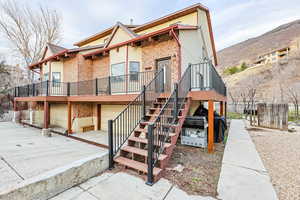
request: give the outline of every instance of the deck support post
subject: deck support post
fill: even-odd
[[[154,137],[153,133],[154,127],[154,125],[153,124],[149,124],[148,127],[148,153],[147,162],[148,166],[147,175],[147,180],[146,184],[150,186],[152,186],[154,184],[153,175],[153,159],[154,143],[153,145]]]
[[[72,105],[70,101],[68,101],[68,119],[67,120],[68,124],[68,128],[67,133],[68,135],[72,133]]]
[[[42,128],[47,129],[49,128],[50,117],[49,106],[49,102],[45,101],[44,102],[44,127]]]
[[[222,100],[220,103],[220,116],[224,116],[224,104]]]
[[[213,153],[214,151],[214,101],[210,100],[208,102],[208,153]]]
[[[113,144],[113,120],[108,120],[108,138],[109,142],[108,140],[109,148],[109,168],[110,170],[114,168],[114,162],[113,158],[114,154],[113,156],[114,152],[112,151],[114,151]]]

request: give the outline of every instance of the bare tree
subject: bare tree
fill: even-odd
[[[295,111],[295,115],[297,122],[299,119],[299,101],[300,97],[299,92],[297,89],[299,88],[293,87],[292,86],[287,89],[287,95],[289,98],[289,99],[292,103],[294,107]]]
[[[41,5],[36,9],[28,6],[14,0],[8,0],[6,1],[0,1],[0,31],[10,43],[13,50],[16,54],[21,60],[23,64],[29,65],[33,63],[38,61],[42,56],[43,50],[48,42],[56,44],[61,40],[61,18],[57,11],[53,10]]]

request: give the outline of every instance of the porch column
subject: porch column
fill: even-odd
[[[70,134],[72,133],[72,105],[70,101],[68,101],[68,118],[67,116],[68,120],[67,118],[68,124],[68,128],[67,133]]]
[[[20,111],[18,111],[17,101],[15,100],[14,99],[13,106],[13,115],[12,122],[16,123],[20,121]]]
[[[213,153],[214,151],[214,101],[210,100],[208,102],[208,153]]]
[[[47,129],[49,128],[50,117],[49,106],[49,102],[45,101],[44,102],[44,127],[42,128]]]
[[[222,100],[220,103],[220,116],[224,116],[224,104]]]

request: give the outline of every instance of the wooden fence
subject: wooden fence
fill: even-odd
[[[260,103],[256,105],[257,107],[257,115],[253,121],[252,125],[255,125],[261,127],[279,129],[284,130],[288,130],[288,104],[272,104]]]

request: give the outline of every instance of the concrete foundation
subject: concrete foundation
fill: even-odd
[[[49,128],[47,129],[43,128],[42,131],[42,135],[48,137],[52,137],[51,129]]]
[[[108,153],[106,152],[101,154],[95,155],[72,163],[66,166],[59,168],[53,170],[30,179],[28,179],[14,186],[8,187],[4,189],[0,189],[0,200],[24,199],[39,200],[43,200],[48,199],[60,193],[93,177],[102,172],[108,168]]]

